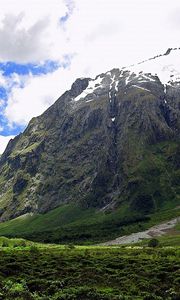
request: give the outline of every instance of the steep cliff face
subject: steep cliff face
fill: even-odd
[[[31,120],[25,132],[10,141],[0,160],[0,221],[17,217],[28,212],[46,212],[64,203],[76,203],[84,207],[95,207],[107,210],[115,209],[125,203],[133,210],[148,213],[166,205],[178,201],[179,156],[180,152],[179,142],[180,126],[180,73],[172,66],[171,61],[180,56],[180,49],[170,50],[169,53],[123,70],[114,69],[93,79],[77,79],[69,91],[65,92],[51,107],[40,116]],[[157,68],[161,69],[158,75]]]

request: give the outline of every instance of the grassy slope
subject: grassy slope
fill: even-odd
[[[14,299],[59,300],[91,300],[124,300],[128,300],[132,299],[141,300],[153,299],[164,300],[179,299],[180,293],[179,284],[180,250],[178,247],[153,249],[147,248],[142,249],[121,247],[78,247],[71,249],[70,247],[41,245],[25,246],[13,247],[11,240],[11,247],[0,247],[0,294],[1,299]]]
[[[29,216],[19,218],[0,224],[0,235],[15,237],[22,237],[37,241],[46,242],[65,243],[69,242],[85,244],[86,243],[95,243],[111,239],[121,235],[128,234],[134,232],[141,231],[161,222],[174,218],[176,216],[180,215],[180,210],[178,209],[160,211],[152,215],[144,217],[132,213],[128,213],[127,207],[124,206],[122,209],[110,214],[106,214],[102,212],[97,212],[93,209],[89,210],[84,210],[76,206],[70,205],[64,205],[43,215]]]

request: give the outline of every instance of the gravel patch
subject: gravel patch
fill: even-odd
[[[101,244],[102,245],[115,245],[119,244],[136,243],[144,239],[149,239],[155,237],[161,236],[165,234],[167,230],[171,229],[172,228],[179,222],[180,222],[180,217],[178,217],[171,220],[161,224],[157,225],[154,226],[145,231],[134,233],[133,233],[129,235],[122,236],[115,239]]]

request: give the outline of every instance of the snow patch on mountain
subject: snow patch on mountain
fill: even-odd
[[[149,83],[155,83],[160,81],[164,87],[164,93],[166,93],[167,85],[180,85],[180,48],[175,48],[173,49],[168,49],[165,54],[161,54],[155,57],[131,66],[120,69],[114,69],[98,76],[94,79],[90,79],[87,88],[79,95],[73,99],[76,102],[84,98],[88,95],[92,94],[92,98],[86,100],[90,101],[94,100],[94,96],[96,95],[96,90],[102,88],[109,97],[109,101],[111,102],[111,98],[115,96],[119,90],[118,88],[121,81],[121,87],[132,86],[148,92],[152,91],[145,86],[145,87],[140,84]]]
[[[83,98],[84,98],[89,94],[93,93],[100,85],[102,81],[102,80],[101,76],[99,76],[94,80],[90,80],[88,85],[86,89],[79,95],[75,98],[74,97],[74,101],[78,101]]]
[[[158,77],[162,84],[167,85],[165,84],[170,84],[174,82],[180,82],[180,51],[178,48],[177,50],[173,50],[167,55],[162,55],[153,59],[150,59],[146,61],[132,66],[127,68],[127,70],[131,72],[141,76],[148,80],[153,81],[155,80],[151,77],[146,74],[150,74]]]
[[[145,88],[141,87],[137,85],[132,85],[132,86],[145,91],[151,92],[151,91]]]

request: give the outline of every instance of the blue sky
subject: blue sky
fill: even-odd
[[[61,43],[65,44],[65,36],[62,40],[60,35],[65,35],[66,24],[74,9],[74,0],[47,0],[43,1],[43,6],[41,0],[29,0],[25,1],[19,0],[15,2],[10,0],[1,0],[0,25],[0,153],[2,153],[9,139],[23,131],[26,127],[31,118],[41,113],[53,103],[60,94],[57,87],[53,93],[56,82],[57,73],[69,68],[73,55],[72,51],[61,49]]]
[[[0,21],[0,153],[2,153],[9,139],[23,131],[32,117],[39,115],[52,104],[66,90],[70,88],[74,80],[79,77],[94,77],[115,67],[127,66],[164,52],[170,47],[179,47],[180,9],[180,4],[178,0],[90,0],[15,0],[1,0]]]
[[[22,89],[24,88],[23,80],[17,83],[16,80],[13,80],[13,76],[15,75],[23,77],[34,76],[40,76],[52,73],[60,68],[67,68],[70,63],[68,56],[65,56],[63,62],[61,63],[57,61],[48,60],[43,62],[40,64],[36,63],[32,63],[22,64],[14,62],[0,62],[0,68],[1,74],[5,80],[10,82],[9,86],[4,87],[4,86],[0,84],[0,97],[1,101],[0,112],[0,134],[4,136],[9,136],[16,135],[25,130],[26,124],[12,124],[9,127],[9,119],[5,116],[4,111],[6,108],[9,94],[10,94],[13,88],[17,86]]]
[[[19,75],[26,75],[30,74],[37,75],[45,74],[49,72],[52,72],[57,69],[60,65],[58,62],[52,61],[46,61],[41,64],[28,63],[26,64],[19,64],[15,62],[0,62],[0,70],[2,71],[2,75],[8,77],[14,73],[18,74]]]

